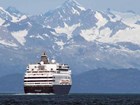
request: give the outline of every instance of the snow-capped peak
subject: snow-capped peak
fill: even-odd
[[[0,11],[5,11],[3,7],[0,7]]]
[[[14,13],[12,12],[17,13],[21,13],[14,7],[10,7],[12,6],[9,7],[5,10],[11,13]]]
[[[4,20],[12,20],[12,18],[11,14],[4,9],[5,8],[0,7],[0,18],[2,18]]]
[[[5,10],[7,11],[14,16],[18,17],[22,17],[20,16],[23,15],[22,13],[15,8],[10,6],[11,7],[9,7]]]
[[[6,20],[13,22],[18,22],[27,18],[27,16],[23,14],[13,7],[9,7],[5,10],[4,8],[0,7],[0,17],[1,19],[0,20],[3,21],[8,21]]]
[[[67,2],[66,0],[62,6],[69,8],[80,9],[80,11],[85,11],[86,9],[80,5],[77,1],[73,0],[67,0]]]
[[[77,1],[73,0],[68,0],[63,3],[65,4],[74,5],[72,6],[76,5],[80,5]]]

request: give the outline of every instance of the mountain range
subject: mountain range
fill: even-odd
[[[140,15],[135,13],[131,11],[124,12],[120,12],[109,9],[105,11],[93,11],[95,10],[85,8],[77,2],[73,0],[66,0],[63,4],[56,8],[52,10],[46,11],[45,13],[38,15],[33,15],[33,16],[22,13],[13,7],[9,7],[6,9],[0,7],[0,64],[1,72],[0,76],[15,73],[22,73],[24,74],[27,64],[36,62],[40,60],[40,55],[43,51],[47,51],[48,56],[54,58],[58,61],[62,63],[68,63],[70,66],[74,74],[78,74],[84,72],[100,68],[113,69],[126,69],[133,68],[140,69]]]
[[[76,1],[74,0],[67,0],[61,5],[53,10],[49,10],[42,14],[36,15],[28,15],[19,11],[13,7],[9,7],[6,9],[0,7],[0,85],[0,93],[23,93],[23,78],[26,68],[29,63],[38,63],[40,60],[40,56],[42,52],[46,51],[50,59],[55,59],[61,63],[65,63],[69,64],[72,71],[73,83],[72,87],[71,92],[101,93],[113,93],[111,92],[120,93],[136,93],[140,92],[139,88],[140,60],[140,15],[132,11],[120,12],[109,9],[105,11],[95,11],[91,9],[85,8]]]

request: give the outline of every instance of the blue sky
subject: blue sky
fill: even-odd
[[[38,14],[43,13],[48,10],[53,9],[59,6],[65,1],[67,0],[0,0],[0,6],[6,8],[9,6],[11,6],[15,7],[19,10],[25,13],[32,14]],[[101,10],[105,11],[108,8],[110,8],[114,10],[122,11],[133,10],[135,12],[140,14],[140,8],[139,3],[140,5],[140,0],[77,0],[77,2],[78,2],[83,6],[87,8],[89,8],[95,10]]]

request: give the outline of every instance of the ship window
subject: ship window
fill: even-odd
[[[46,68],[43,66],[39,66],[40,71],[41,70],[44,70]]]
[[[60,71],[57,71],[57,73],[60,73]]]

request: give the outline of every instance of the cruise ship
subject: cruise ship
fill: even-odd
[[[60,64],[58,63],[53,59],[49,61],[46,53],[45,52],[41,55],[41,59],[39,63],[33,64],[29,64],[27,67],[27,69],[24,78],[24,92],[27,94],[56,94],[64,95],[69,93],[72,83],[71,74],[71,70],[70,70],[68,65],[66,64]]]

